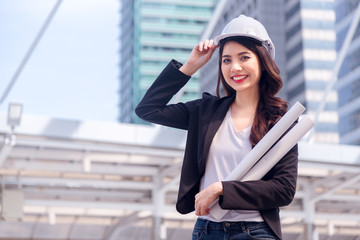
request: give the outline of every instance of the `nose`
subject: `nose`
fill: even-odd
[[[242,65],[240,63],[236,62],[234,62],[231,67],[231,70],[234,71],[241,71],[242,69]]]

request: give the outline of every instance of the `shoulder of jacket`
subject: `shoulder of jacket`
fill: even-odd
[[[218,97],[211,94],[207,92],[203,92],[202,95],[202,99],[210,100],[211,99],[220,99]]]
[[[207,92],[203,92],[202,95],[202,100],[208,103],[213,103],[217,104],[215,103],[221,104],[222,102],[231,101],[232,101],[233,96],[219,97],[218,97]]]

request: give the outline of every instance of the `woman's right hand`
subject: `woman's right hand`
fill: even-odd
[[[212,40],[208,40],[208,39],[203,42],[199,42],[193,49],[188,60],[187,61],[179,70],[183,72],[185,74],[189,76],[191,76],[209,61],[213,53],[218,46],[219,45],[214,45],[214,41]]]

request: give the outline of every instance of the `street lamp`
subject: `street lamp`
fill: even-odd
[[[19,126],[20,124],[22,113],[23,105],[20,103],[10,103],[8,109],[7,124],[9,125],[11,129],[9,138],[6,140],[10,141],[8,143],[11,145],[15,145],[16,138],[14,134],[14,131],[15,127]]]
[[[8,113],[7,124],[11,127],[12,131],[13,131],[15,127],[20,125],[21,118],[22,114],[22,110],[23,106],[21,103],[10,103],[8,109]]]
[[[5,219],[23,219],[24,197],[24,193],[19,183],[18,189],[5,189],[5,178],[3,175],[1,182],[1,217]],[[10,133],[5,138],[5,143],[0,149],[0,166],[3,165],[16,142],[16,137],[14,133],[14,128],[20,125],[21,118],[22,114],[22,110],[23,106],[19,103],[10,103],[8,109],[7,123],[11,128]]]

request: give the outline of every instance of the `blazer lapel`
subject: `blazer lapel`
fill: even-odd
[[[199,168],[201,176],[204,173],[209,152],[210,147],[213,139],[217,131],[222,123],[229,108],[235,97],[229,97],[221,104],[215,112],[211,119],[204,137],[204,145],[202,157],[199,162]]]

